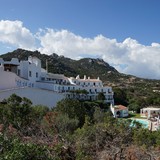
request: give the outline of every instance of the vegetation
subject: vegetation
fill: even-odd
[[[103,93],[99,93],[98,100],[94,102],[65,99],[59,102],[55,108],[50,109],[45,106],[32,106],[32,102],[28,99],[13,95],[0,104],[0,159],[13,160],[23,160],[27,159],[42,160],[93,160],[99,159],[103,160],[120,159],[132,160],[145,159],[160,159],[160,131],[152,132],[141,127],[136,121],[132,128],[130,120],[114,119],[109,111],[109,106],[104,103],[104,97]],[[125,105],[129,107],[129,109],[138,113],[141,108],[149,106],[160,106],[160,81],[139,78],[134,76],[122,74],[117,71],[107,63],[100,59],[85,58],[77,61],[55,54],[49,55],[41,54],[37,51],[33,52],[20,49],[1,56],[3,59],[9,60],[14,57],[24,61],[30,55],[38,57],[42,62],[42,67],[46,69],[46,59],[48,62],[49,72],[65,74],[65,76],[75,76],[80,75],[81,77],[85,75],[94,78],[96,76],[101,78],[105,84],[113,87],[115,103]],[[75,94],[88,94],[85,90],[81,91],[74,91]],[[138,116],[137,114],[133,114],[130,116]]]
[[[141,127],[136,121],[133,128],[130,125],[132,120],[117,119],[113,118],[109,111],[104,110],[103,101],[93,102],[84,102],[76,100],[66,99],[59,102],[55,108],[51,109],[44,106],[32,106],[31,101],[13,94],[10,98],[6,99],[5,104],[0,104],[0,159],[13,160],[26,160],[30,159],[39,160],[95,160],[102,159],[100,160],[123,159],[129,160],[142,159],[156,159],[160,158],[160,131],[152,132]]]
[[[139,113],[141,108],[150,106],[159,107],[160,105],[160,92],[154,92],[150,90],[150,91],[141,89],[143,88],[136,88],[136,86],[133,88],[124,89],[122,88],[113,88],[114,92],[114,99],[116,104],[122,104],[128,106],[128,107],[130,111],[134,111],[138,113]]]
[[[98,100],[103,100],[101,101],[105,100],[105,96],[104,93],[100,92],[98,95]]]

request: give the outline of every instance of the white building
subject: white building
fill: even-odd
[[[16,93],[20,96],[24,96],[31,99],[33,102],[33,104],[47,104],[49,100],[46,98],[50,93],[52,101],[47,105],[50,107],[54,106],[58,101],[65,97],[82,99],[87,100],[96,100],[99,93],[102,92],[104,93],[106,103],[114,103],[112,88],[110,87],[104,87],[101,80],[99,78],[95,79],[90,79],[90,77],[87,78],[86,76],[82,79],[78,76],[75,78],[72,77],[68,78],[61,74],[56,74],[48,73],[45,69],[41,68],[41,61],[36,57],[30,56],[27,61],[20,61],[13,57],[11,61],[5,61],[0,57],[0,102],[4,98],[8,98],[11,94],[8,93]],[[47,95],[42,98],[37,98],[42,96],[41,94],[45,90]],[[35,96],[31,96],[35,90],[36,88],[36,98],[40,99],[35,101]],[[23,95],[21,91],[19,91],[23,89]],[[86,92],[79,92],[84,90]],[[53,105],[51,104],[53,100]]]
[[[154,131],[155,131],[160,129],[160,108],[156,107],[148,107],[146,108],[142,108],[140,111],[140,116],[144,118],[147,118],[149,121],[149,130]]]
[[[128,115],[128,108],[122,105],[114,105],[114,107],[111,103],[110,108],[110,109],[112,113],[115,118],[119,118],[128,117],[129,113]]]
[[[140,111],[140,116],[148,119],[151,118],[156,117],[160,117],[160,108],[156,107],[158,108],[152,107],[148,107],[146,108],[142,108]]]

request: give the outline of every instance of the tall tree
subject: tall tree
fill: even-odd
[[[64,114],[67,114],[69,118],[74,118],[72,119],[77,118],[79,120],[79,124],[81,127],[84,123],[85,117],[85,109],[83,105],[84,104],[79,101],[74,99],[64,99],[62,100],[59,102],[58,102],[56,107],[55,110]]]

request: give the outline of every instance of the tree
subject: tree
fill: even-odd
[[[67,114],[59,114],[55,119],[53,126],[54,125],[55,125],[58,131],[58,133],[62,134],[60,135],[65,135],[69,133],[71,134],[72,133],[78,128],[78,124],[79,122],[77,118],[69,118]]]
[[[55,158],[51,158],[51,156],[49,152],[49,148],[48,148],[44,145],[39,145],[31,142],[25,143],[22,141],[17,137],[7,137],[2,134],[0,134],[0,145],[1,143],[0,150],[0,159],[7,160],[27,160],[31,159],[38,160],[45,160],[43,159],[50,160]]]
[[[115,104],[121,104],[126,106],[128,104],[127,99],[127,95],[125,90],[123,89],[118,88],[114,88],[114,98]]]
[[[48,112],[51,110],[46,106],[41,105],[37,105],[33,107],[32,110],[32,115],[34,119],[35,117],[35,120],[41,122],[41,121],[43,118],[47,113]]]
[[[4,106],[2,113],[3,111],[3,118],[2,116],[5,125],[9,125],[10,124],[17,129],[21,130],[22,128],[22,131],[24,127],[28,126],[31,122],[32,104],[32,102],[28,99],[24,97],[22,98],[16,95],[17,94],[12,94],[6,101],[5,108]]]
[[[98,100],[103,100],[101,101],[105,100],[105,96],[103,92],[100,92],[98,95]]]
[[[56,111],[61,113],[63,114],[67,114],[69,118],[74,118],[72,119],[77,118],[79,121],[79,125],[82,126],[84,122],[85,118],[85,109],[83,105],[84,104],[79,101],[74,99],[64,99],[62,100],[61,101],[57,103],[57,105],[55,109]]]
[[[146,106],[146,104],[147,104],[145,99],[144,98],[134,97],[134,98],[129,100],[129,106],[128,104],[129,110],[137,111],[135,112],[140,113],[140,109]]]

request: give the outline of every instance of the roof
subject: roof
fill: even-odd
[[[8,66],[19,66],[19,64],[15,64],[10,62],[6,63],[5,61],[4,66],[10,65]]]
[[[91,82],[101,82],[101,80],[95,79],[78,79],[78,81]]]
[[[143,110],[160,110],[160,108],[150,107],[146,107],[148,108],[143,108]]]
[[[116,105],[114,106],[115,110],[128,110],[128,108],[122,105]]]
[[[73,77],[70,77],[71,80],[73,80],[85,82],[103,82],[101,80],[97,79],[89,79],[91,78],[87,79],[89,78],[83,79],[79,79],[81,78],[77,79]]]
[[[47,73],[48,78],[57,79],[62,79],[66,80],[69,79],[62,74],[57,74]]]

